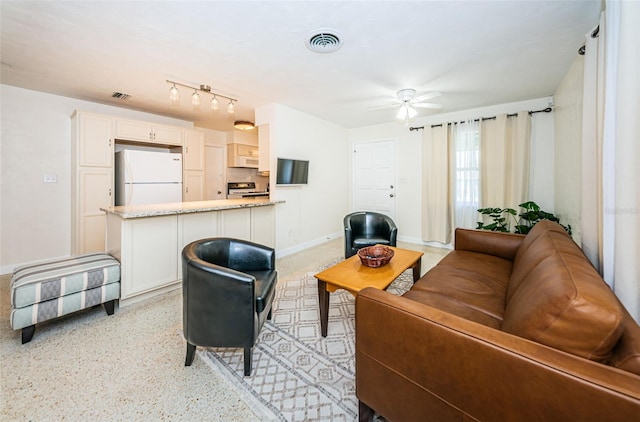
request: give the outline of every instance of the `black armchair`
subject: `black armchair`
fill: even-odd
[[[272,248],[246,241],[227,238],[210,238],[196,241],[185,246],[182,252],[183,274],[183,330],[187,345],[185,366],[191,366],[195,355],[196,346],[209,347],[231,347],[244,348],[244,376],[250,376],[252,366],[252,348],[266,319],[271,319],[272,307],[277,279],[277,273],[275,269],[275,254]]]
[[[357,253],[358,250],[364,247],[380,244],[391,246],[396,246],[397,238],[397,228],[393,220],[389,217],[383,214],[372,212],[361,211],[349,214],[344,217],[345,247],[345,259],[350,257]]]

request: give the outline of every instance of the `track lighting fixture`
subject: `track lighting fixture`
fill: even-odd
[[[169,98],[172,102],[177,103],[179,102],[179,92],[177,85],[194,91],[191,97],[191,102],[194,107],[198,107],[200,104],[200,93],[208,94],[212,96],[210,105],[211,111],[218,111],[219,107],[219,98],[223,98],[229,100],[229,103],[227,107],[227,113],[232,114],[235,112],[235,104],[233,103],[239,100],[221,94],[212,92],[210,85],[202,85],[198,88],[176,82],[167,79],[166,82],[172,85],[169,91]]]

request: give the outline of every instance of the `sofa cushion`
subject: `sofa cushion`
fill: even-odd
[[[506,291],[512,268],[512,262],[506,259],[475,252],[455,250],[450,253],[420,279],[404,297],[417,301],[475,322],[495,328],[500,328],[504,312]]]
[[[622,310],[615,296],[583,254],[579,248],[560,226],[548,228],[546,221],[543,226],[536,225],[521,247],[516,256],[508,291],[502,330],[594,361],[605,362],[610,359],[612,350],[622,333]]]

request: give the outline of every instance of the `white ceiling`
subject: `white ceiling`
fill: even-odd
[[[414,88],[419,94],[438,90],[444,95],[431,101],[443,104],[445,112],[551,96],[582,46],[585,34],[597,24],[601,0],[589,1],[249,1],[152,2],[146,1],[60,1],[42,2],[1,0],[1,83],[15,86],[194,121],[199,126],[228,131],[234,119],[254,120],[254,108],[274,101],[348,128],[394,121],[395,109],[367,110],[394,100],[397,89]],[[223,107],[215,114],[204,100],[200,110],[196,110],[189,103],[190,92],[182,88],[179,106],[170,103],[166,78],[193,86],[211,85],[214,91],[239,99],[235,116],[228,117]],[[313,53],[304,45],[309,33],[318,28],[333,28],[341,33],[345,43],[336,53],[324,54]],[[125,101],[110,98],[114,90],[132,95]],[[425,116],[435,111],[421,109],[418,116]]]

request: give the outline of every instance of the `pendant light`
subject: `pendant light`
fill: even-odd
[[[233,103],[233,99],[232,101],[231,99],[227,107],[227,113],[232,114],[234,113],[235,109],[235,107]]]
[[[191,97],[191,102],[194,107],[196,107],[200,105],[200,98],[198,92],[197,94],[197,90],[194,89],[194,92]]]
[[[211,101],[211,105],[210,106],[213,111],[218,111],[219,107],[219,103],[215,95],[214,95]]]
[[[169,97],[172,102],[175,103],[179,102],[179,92],[175,84],[173,84],[169,91],[170,94]]]

